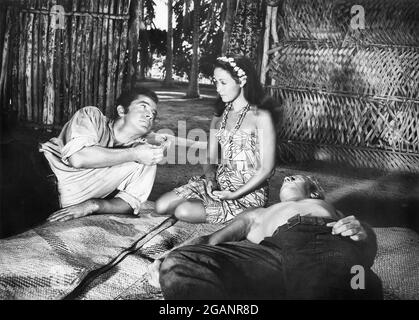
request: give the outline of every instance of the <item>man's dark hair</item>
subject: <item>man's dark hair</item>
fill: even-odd
[[[158,101],[158,98],[156,94],[153,90],[143,87],[136,87],[128,91],[123,91],[116,101],[116,106],[120,105],[124,107],[125,114],[126,112],[127,114],[129,105],[141,95],[146,96],[153,100],[157,105]],[[116,110],[115,109],[114,118],[118,118],[118,114]]]
[[[308,186],[308,190],[311,198],[324,200],[325,198],[324,191],[322,187],[320,185],[317,179],[311,176],[303,176],[304,180],[307,182]]]

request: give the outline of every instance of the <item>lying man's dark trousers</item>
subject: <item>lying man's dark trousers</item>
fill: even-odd
[[[297,225],[287,224],[279,227],[271,237],[267,237],[259,245],[247,241],[224,243],[216,245],[194,245],[182,247],[171,252],[160,267],[160,281],[165,299],[382,299],[382,291],[381,280],[370,270],[376,253],[376,240],[372,230],[368,231],[368,242],[358,243],[348,238],[331,234],[331,228],[324,225],[332,219],[316,218],[316,222],[308,224],[303,221]],[[351,287],[351,279],[362,276],[358,272],[351,273],[352,266],[363,266],[365,273],[365,289],[355,289]],[[362,287],[362,282],[356,280],[352,281]]]

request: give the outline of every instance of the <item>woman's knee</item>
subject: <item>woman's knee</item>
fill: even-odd
[[[177,195],[172,192],[169,192],[157,199],[155,209],[157,214],[165,214],[169,212],[176,204],[176,202],[182,201],[181,199],[177,199]]]
[[[174,214],[175,215],[177,219],[188,222],[195,223],[202,223],[206,221],[205,210],[205,209],[201,202],[197,202],[185,201],[176,207]]]

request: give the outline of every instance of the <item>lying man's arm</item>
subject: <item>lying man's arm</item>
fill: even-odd
[[[242,213],[231,221],[232,222],[223,228],[211,234],[192,239],[168,251],[162,256],[154,261],[149,271],[149,283],[155,287],[159,287],[159,275],[160,265],[168,254],[177,248],[190,245],[203,244],[216,245],[220,243],[234,241],[238,241],[246,239],[256,216],[262,213],[266,209],[262,208],[254,208]]]
[[[366,265],[371,266],[373,265],[374,259],[377,252],[377,245],[376,236],[374,232],[370,226],[364,222],[360,221],[352,215],[343,218],[336,222],[331,222],[326,225],[332,227],[332,234],[337,235],[348,237],[357,242],[362,248]]]

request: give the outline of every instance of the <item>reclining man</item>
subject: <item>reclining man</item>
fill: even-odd
[[[112,120],[105,117],[97,107],[86,107],[79,110],[74,114],[70,121],[65,124],[59,136],[41,144],[40,151],[43,152],[58,182],[59,204],[61,209],[53,213],[47,220],[52,221],[63,221],[96,213],[138,213],[142,205],[147,199],[151,191],[156,173],[156,164],[163,159],[165,143],[158,146],[149,144],[147,138],[156,117],[158,98],[154,92],[146,88],[139,87],[121,95],[118,99],[116,105],[116,119]],[[108,197],[116,191],[116,195]]]
[[[281,202],[266,208],[257,208],[243,213],[234,219],[229,225],[210,235],[194,239],[193,244],[178,248],[169,253],[163,262],[156,261],[153,267],[156,271],[160,266],[160,284],[165,299],[382,299],[381,281],[370,269],[373,263],[377,248],[375,235],[369,226],[364,226],[353,216],[342,218],[341,213],[335,210],[333,206],[324,201],[323,193],[316,181],[308,177],[298,175],[285,178],[280,193]],[[350,272],[353,266],[365,270],[365,279],[359,279],[359,287],[351,285],[356,274]]]

